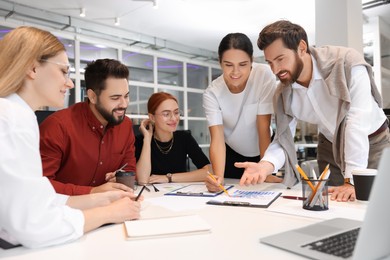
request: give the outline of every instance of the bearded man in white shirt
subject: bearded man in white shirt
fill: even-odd
[[[264,55],[274,74],[279,78],[280,82],[274,96],[274,103],[277,129],[275,138],[259,163],[236,163],[236,167],[246,168],[239,184],[250,184],[261,183],[270,174],[285,166],[284,184],[290,187],[296,184],[301,177],[295,168],[297,161],[293,138],[298,119],[318,126],[319,138],[317,156],[320,172],[329,164],[331,172],[329,186],[335,186],[329,189],[332,200],[342,201],[355,200],[355,191],[351,179],[353,170],[359,168],[377,168],[382,150],[390,145],[390,137],[387,118],[382,109],[382,101],[373,78],[372,68],[356,50],[350,48],[331,46],[316,48],[309,47],[306,32],[302,27],[282,19],[267,26],[259,34],[258,45],[260,49],[264,51]]]

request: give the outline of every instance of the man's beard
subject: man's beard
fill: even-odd
[[[295,62],[294,67],[291,73],[289,71],[285,70],[282,71],[277,74],[279,75],[277,75],[280,81],[285,85],[289,85],[296,82],[298,79],[303,69],[303,62],[300,58],[299,60],[298,54],[295,54]],[[281,74],[285,73],[286,72],[289,74],[287,75],[291,75],[291,78],[280,79],[279,74]]]
[[[117,108],[112,110],[111,112],[106,110],[101,104],[99,100],[98,100],[95,106],[96,106],[96,109],[108,123],[108,125],[115,126],[115,125],[119,125],[124,120],[126,111],[126,108]],[[125,111],[124,115],[119,117],[118,118],[118,119],[115,118],[114,113],[116,111],[121,111],[121,110]]]

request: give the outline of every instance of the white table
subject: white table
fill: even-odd
[[[321,219],[304,216],[312,212],[301,209],[301,201],[297,201],[280,198],[275,201],[268,209],[226,206],[205,205],[206,198],[200,198],[177,196],[162,196],[161,192],[153,192],[144,192],[145,200],[145,210],[149,210],[154,207],[154,201],[171,200],[172,204],[188,205],[189,209],[183,210],[187,213],[196,213],[206,220],[212,227],[212,232],[208,234],[133,241],[125,241],[124,224],[118,224],[105,226],[88,233],[78,240],[67,244],[41,249],[29,249],[22,247],[9,250],[0,250],[0,259],[64,259],[68,260],[89,259],[165,259],[170,260],[181,259],[246,259],[301,259],[302,257],[258,242],[260,238],[269,235],[321,221]],[[329,205],[330,209],[345,207],[352,211],[339,212],[337,216],[344,216],[348,214],[356,218],[355,211],[365,212],[366,204],[361,202],[341,203],[330,201]],[[289,191],[282,184],[262,184],[248,187],[239,187],[240,189],[273,190],[281,191],[286,195],[300,195],[300,186],[298,185]],[[269,211],[284,207],[292,206],[299,215],[291,215]],[[227,180],[226,183],[237,183],[237,180]],[[357,217],[362,219],[364,214]]]

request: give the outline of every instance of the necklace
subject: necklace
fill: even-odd
[[[154,136],[153,135],[153,139],[157,147],[162,154],[168,154],[172,148],[173,146],[174,140],[174,136],[172,136],[172,138],[170,142],[169,142],[167,146],[160,146],[156,140]]]

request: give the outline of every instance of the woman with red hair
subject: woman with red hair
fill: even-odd
[[[177,99],[173,95],[163,92],[159,92],[154,94],[149,98],[147,106],[149,118],[142,121],[140,127],[142,135],[138,135],[135,141],[137,165],[137,178],[139,183],[187,182],[198,181],[204,181],[208,171],[209,160],[189,131],[176,131],[180,118],[180,112]],[[187,172],[187,155],[198,169]]]

